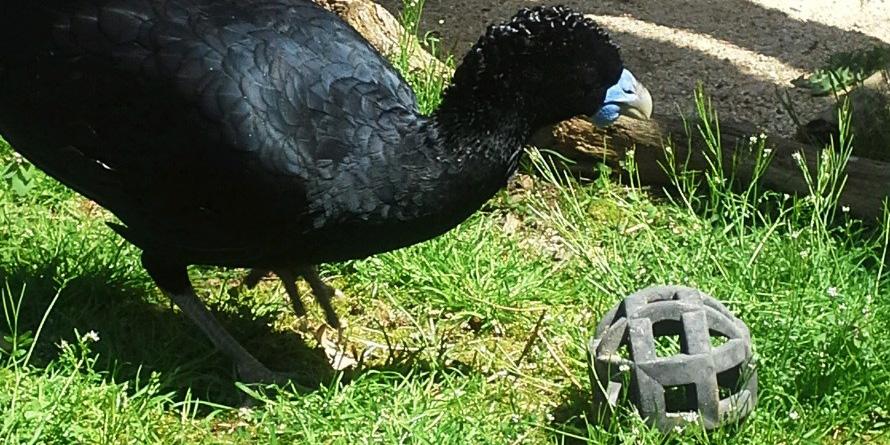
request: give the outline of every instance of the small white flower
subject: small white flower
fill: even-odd
[[[761,140],[765,140],[767,139],[767,135],[763,132],[762,131],[759,135],[759,137]]]
[[[749,139],[749,143],[753,145],[754,143],[755,145],[758,141],[758,138],[755,136],[750,136]]]
[[[253,413],[252,409],[247,407],[241,407],[240,409],[239,407],[237,414],[239,418],[246,419],[250,419]]]
[[[850,207],[848,206],[842,206],[841,209],[843,213],[849,213],[850,211]]]
[[[443,19],[439,19],[438,22],[439,25],[443,25],[445,24],[445,20]]]
[[[799,419],[800,417],[799,413],[793,410],[789,412],[789,417],[790,419],[795,421]]]
[[[631,158],[633,158],[635,154],[635,151],[633,150],[628,150],[626,153],[626,157]]]
[[[87,342],[99,342],[100,338],[97,332],[93,330],[90,331],[83,335],[82,340],[82,341]]]
[[[684,412],[686,413],[681,413],[681,416],[685,422],[692,423],[696,422],[699,418],[699,414],[696,412]]]
[[[664,145],[664,150],[669,154],[673,153],[672,152],[672,147],[670,145],[666,145],[665,147]]]
[[[680,425],[676,425],[674,428],[675,433],[680,434],[683,432],[683,427]]]
[[[800,152],[793,152],[791,156],[796,162],[800,163],[803,161],[803,157]]]
[[[60,350],[64,350],[68,348],[69,346],[69,344],[65,339],[61,339],[58,345],[58,346]]]
[[[619,367],[619,371],[622,372],[626,372],[630,370],[630,367],[626,364],[621,364]]]
[[[839,296],[840,295],[838,290],[837,287],[832,287],[834,286],[830,287],[826,291],[829,296],[830,297],[835,298]]]

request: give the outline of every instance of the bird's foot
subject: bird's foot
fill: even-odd
[[[244,279],[242,285],[248,289],[252,289],[256,287],[263,278],[269,275],[270,271],[262,269],[251,269],[250,271]]]
[[[324,285],[324,287],[318,288],[313,286],[313,294],[324,312],[326,323],[331,327],[338,330],[342,330],[342,326],[338,316],[331,303],[331,298],[337,294],[331,286]]]
[[[327,324],[333,328],[340,330],[342,329],[342,325],[337,314],[331,307],[330,311],[329,309],[323,306],[325,314],[325,319]]]
[[[302,388],[302,386],[296,383],[294,383],[307,377],[298,373],[289,373],[273,371],[260,363],[256,362],[243,362],[235,365],[237,378],[241,382],[249,384],[271,384],[281,386],[292,384],[298,387]]]
[[[272,371],[263,365],[257,362],[243,362],[235,365],[237,378],[244,383],[249,383],[253,384],[258,383],[278,383],[278,374]]]
[[[296,275],[288,269],[276,270],[275,273],[281,281],[291,303],[291,305],[297,317],[303,317],[307,314],[305,307],[302,302],[296,283]]]
[[[302,268],[298,270],[311,287],[313,294],[317,301],[324,311],[327,324],[333,328],[337,329],[341,329],[341,324],[338,316],[333,308],[331,301],[331,297],[342,295],[339,291],[328,285],[321,279],[316,266]]]
[[[299,317],[306,316],[306,310],[302,302],[295,282],[298,275],[302,275],[309,285],[315,298],[323,310],[327,324],[336,329],[341,329],[341,324],[337,315],[330,302],[332,298],[341,297],[345,295],[339,290],[334,288],[323,282],[318,274],[316,266],[298,268],[294,273],[287,269],[278,269],[274,272],[282,282],[295,313]],[[243,285],[249,289],[253,288],[266,276],[274,271],[260,269],[252,269],[243,281]]]

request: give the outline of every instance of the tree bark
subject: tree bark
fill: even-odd
[[[598,129],[587,120],[576,118],[539,131],[532,139],[533,145],[554,150],[576,163],[569,168],[579,175],[591,175],[597,162],[603,162],[617,172],[622,172],[622,161],[630,149],[635,149],[635,161],[639,177],[643,184],[658,187],[671,185],[670,179],[662,167],[666,162],[664,147],[668,140],[677,160],[687,160],[686,169],[703,170],[707,168],[706,148],[693,119],[688,120],[690,127],[688,132],[681,117],[654,115],[650,121],[643,121],[621,118],[609,129]],[[846,170],[848,176],[846,186],[840,197],[840,205],[849,207],[852,214],[866,220],[873,220],[882,214],[883,203],[890,195],[890,163],[855,157],[851,157]],[[319,3],[339,14],[384,54],[391,56],[398,51],[400,41],[406,37],[403,29],[395,18],[383,8],[370,0],[315,0]],[[767,135],[767,147],[773,150],[775,157],[761,179],[763,186],[775,191],[795,195],[807,195],[809,191],[802,170],[792,155],[796,152],[801,153],[810,171],[814,173],[820,156],[821,148],[773,135]],[[733,159],[738,149],[747,150],[749,137],[762,133],[756,129],[740,123],[722,122],[720,128],[723,159]],[[412,46],[410,68],[422,69],[432,64],[446,73],[443,64],[422,49],[415,38],[409,41]],[[753,166],[750,157],[740,153],[735,172],[723,172],[744,181],[751,181]]]
[[[313,0],[326,9],[336,13],[360,33],[381,53],[391,58],[399,54],[400,50],[400,44],[404,41],[409,47],[409,68],[413,70],[422,70],[432,66],[436,71],[450,76],[450,72],[443,63],[425,51],[416,36],[408,34],[396,18],[383,7],[370,0]]]

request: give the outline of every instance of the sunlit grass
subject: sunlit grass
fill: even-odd
[[[566,177],[532,150],[528,172],[457,229],[432,241],[369,259],[325,266],[322,273],[347,295],[334,302],[347,324],[341,352],[363,363],[340,373],[329,366],[330,338],[318,334],[324,318],[313,303],[307,320],[295,319],[279,285],[270,279],[253,291],[229,292],[241,276],[236,272],[197,267],[191,272],[199,291],[246,346],[274,368],[305,374],[298,387],[248,388],[235,383],[231,365],[165,300],[139,265],[138,252],[103,225],[112,217],[40,173],[0,142],[0,406],[0,443],[585,443],[803,443],[890,442],[890,352],[885,335],[890,322],[890,296],[885,269],[890,219],[873,228],[861,225],[836,206],[844,164],[855,141],[847,135],[823,155],[820,171],[810,172],[811,195],[795,197],[766,192],[756,181],[744,184],[722,174],[717,121],[703,94],[699,94],[699,118],[689,125],[708,139],[713,168],[700,173],[672,170],[676,186],[666,198],[655,198],[640,187],[603,180],[585,184]],[[625,409],[609,427],[592,424],[585,416],[590,400],[584,348],[601,313],[630,292],[654,284],[682,284],[700,288],[726,303],[751,329],[759,365],[760,402],[752,417],[738,427],[706,434],[694,427],[666,438]],[[745,153],[762,169],[771,159],[768,140],[756,138]],[[429,98],[441,94],[441,86],[427,84]]]

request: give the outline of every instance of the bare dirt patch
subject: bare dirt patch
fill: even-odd
[[[702,81],[722,117],[736,121],[743,121],[786,136],[794,134],[794,123],[776,100],[776,89],[788,89],[804,121],[814,117],[831,102],[831,98],[814,98],[790,85],[790,81],[822,65],[831,53],[890,43],[890,2],[883,0],[714,0],[613,0],[609,1],[565,0],[566,5],[595,16],[621,46],[626,64],[653,91],[656,112],[691,111],[692,93],[697,81]],[[439,34],[443,50],[460,56],[465,52],[489,23],[503,21],[520,8],[546,3],[524,0],[427,0],[421,29]],[[401,0],[379,0],[382,5],[397,15]]]

